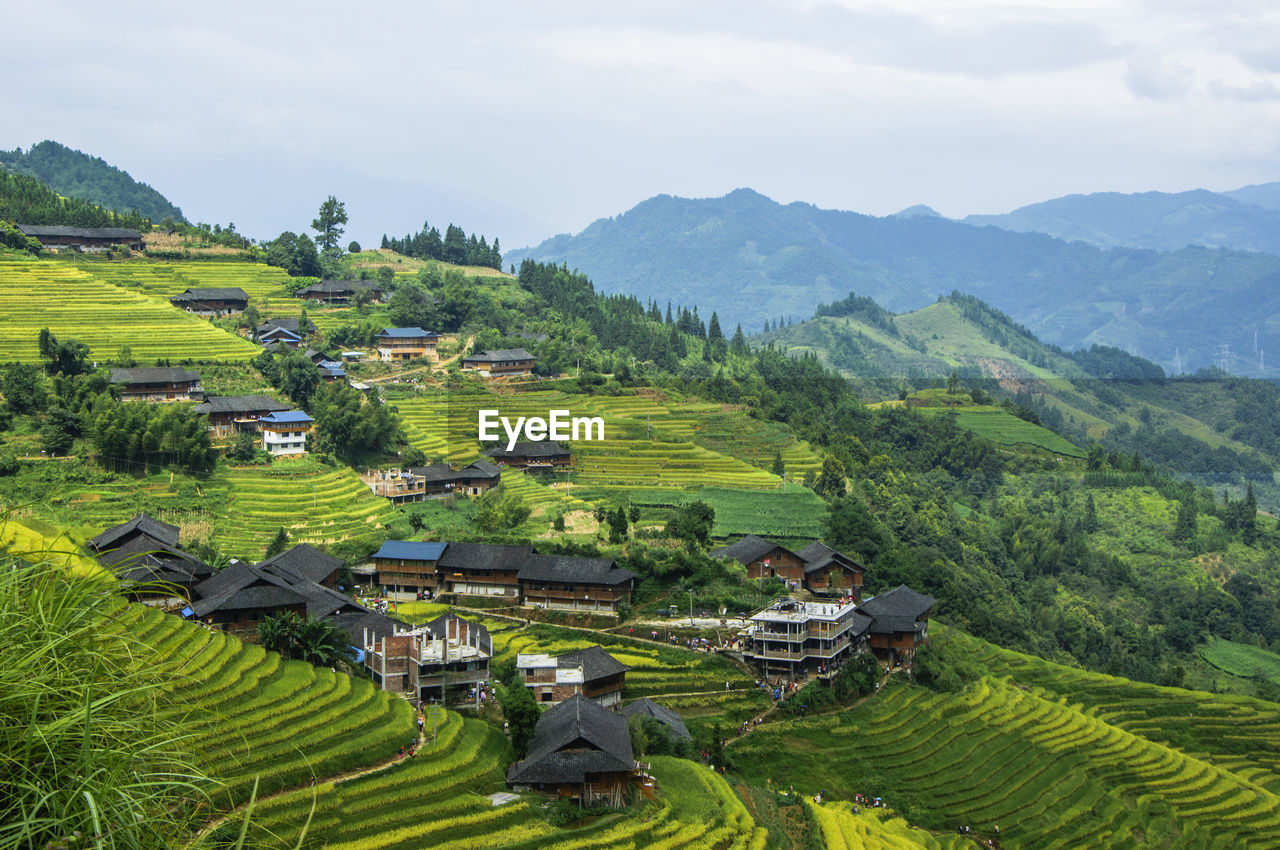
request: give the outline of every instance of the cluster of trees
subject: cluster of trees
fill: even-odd
[[[899,336],[900,332],[893,320],[893,315],[883,308],[870,296],[859,296],[852,292],[847,297],[828,304],[820,303],[814,311],[814,317],[850,317],[864,323],[881,329],[894,336]]]
[[[95,405],[88,418],[87,435],[92,442],[97,459],[107,467],[119,470],[153,465],[166,466],[175,465],[195,474],[210,472],[216,464],[218,453],[214,450],[206,423],[187,406],[173,405],[153,405],[142,402],[119,403],[103,396]]]
[[[150,220],[138,214],[114,212],[90,201],[69,197],[62,197],[35,177],[11,173],[0,168],[0,220],[33,225],[64,225],[80,227],[125,227],[145,231],[150,229]]]
[[[484,236],[468,235],[461,228],[449,223],[443,236],[438,229],[424,222],[422,229],[401,239],[389,238],[384,234],[380,246],[414,258],[438,260],[458,265],[480,266],[501,269],[502,259],[499,241],[496,237],[490,247]]]
[[[257,633],[260,644],[269,651],[275,651],[285,658],[300,660],[318,666],[355,666],[355,657],[349,637],[332,621],[310,617],[303,618],[291,612],[266,615],[258,624]]]
[[[342,255],[341,238],[348,219],[344,203],[330,195],[321,205],[310,226],[317,234],[315,239],[304,233],[283,232],[276,239],[262,243],[263,262],[283,269],[291,276],[320,277],[330,270]]]
[[[20,147],[10,151],[0,151],[0,170],[36,178],[55,192],[70,199],[77,199],[144,219],[157,220],[168,218],[178,221],[184,221],[182,211],[149,185],[136,181],[127,173],[110,165],[100,158],[93,157],[55,142],[47,140],[33,145],[25,153]],[[47,224],[72,222],[37,222]]]

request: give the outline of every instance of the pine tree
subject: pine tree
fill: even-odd
[[[1173,539],[1178,542],[1188,544],[1195,538],[1197,531],[1197,513],[1193,497],[1186,497],[1179,502],[1179,508],[1173,534]]]
[[[730,351],[737,356],[742,356],[748,354],[748,347],[740,324],[738,324],[734,334],[730,342]]]
[[[785,466],[780,451],[775,450],[775,453],[771,470],[772,473],[781,477],[785,477]]]
[[[708,326],[707,337],[710,340],[723,340],[724,338],[718,318],[717,314],[714,310]]]
[[[669,325],[673,324],[672,306],[670,301],[668,301],[665,318],[665,324]]]
[[[1257,527],[1257,502],[1251,482],[1247,488],[1247,493],[1241,509],[1240,525],[1242,542],[1249,546],[1256,543],[1258,534]]]
[[[1091,492],[1087,498],[1085,506],[1085,515],[1083,525],[1083,530],[1087,533],[1095,533],[1099,527],[1099,523],[1094,496]]]

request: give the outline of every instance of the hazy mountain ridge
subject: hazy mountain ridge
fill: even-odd
[[[559,235],[536,247],[508,253],[504,261],[518,264],[524,257],[570,265],[588,274],[601,290],[698,306],[704,316],[715,310],[726,328],[740,323],[749,334],[774,317],[809,318],[818,303],[835,301],[856,290],[897,313],[918,309],[955,290],[972,294],[1006,312],[1048,342],[1070,349],[1098,343],[1132,350],[1174,372],[1218,362],[1225,343],[1232,372],[1260,374],[1253,334],[1268,348],[1271,317],[1280,323],[1280,256],[1189,247],[1169,252],[1130,248],[1103,249],[1038,233],[1020,233],[928,216],[876,217],[794,203],[784,206],[746,188],[719,198],[691,199],[659,195],[614,218],[597,220],[579,235]]]

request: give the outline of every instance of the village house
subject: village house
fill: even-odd
[[[145,249],[145,242],[139,231],[133,229],[105,227],[99,228],[56,225],[41,225],[17,224],[16,227],[26,236],[37,238],[45,249],[59,249],[64,247],[87,252],[97,252],[108,251],[117,245],[125,245],[136,252]]]
[[[915,649],[928,641],[928,619],[935,601],[932,597],[916,592],[903,584],[892,590],[868,599],[859,606],[859,611],[872,619],[870,630],[870,647],[880,661],[892,665],[910,661],[914,654]]]
[[[203,395],[199,373],[176,367],[130,367],[130,368],[110,368],[110,384],[119,388],[121,401],[165,402],[170,401],[200,401]]]
[[[625,684],[625,673],[629,669],[597,645],[558,656],[543,654],[518,654],[517,666],[525,686],[531,690],[537,703],[547,705],[557,704],[575,695],[580,695],[603,707],[609,708],[619,704]]]
[[[440,335],[416,327],[400,328],[386,327],[376,337],[379,356],[383,362],[403,361],[422,358],[433,360],[437,359],[437,345]]]
[[[507,545],[464,543],[450,543],[438,561],[444,592],[465,596],[498,597],[508,599],[514,605],[520,604],[520,585],[518,574],[532,553],[532,547],[525,545]]]
[[[170,608],[183,607],[193,597],[193,587],[213,574],[213,568],[196,557],[178,548],[178,527],[158,521],[145,514],[140,514],[129,521],[105,531],[89,541],[90,548],[97,553],[97,561],[117,576],[127,598],[147,604]]]
[[[506,350],[489,350],[473,354],[461,360],[462,371],[473,371],[486,378],[501,378],[527,376],[531,374],[536,362],[533,356],[523,349],[510,349]]]
[[[865,646],[872,618],[859,610],[854,602],[808,602],[784,598],[751,616],[751,624],[744,632],[745,641],[744,658],[755,665],[766,679],[773,677],[789,680],[815,675],[828,675],[845,660]]]
[[[639,765],[635,762],[626,717],[606,709],[580,696],[575,695],[543,713],[539,719],[525,759],[510,766],[507,775],[508,784],[516,791],[535,789],[559,797],[578,800],[584,806],[603,804],[618,807],[624,803],[631,783],[639,771]]]
[[[753,535],[748,535],[734,543],[710,552],[713,557],[730,558],[736,560],[746,568],[748,579],[762,579],[777,578],[785,582],[790,589],[797,590],[803,588],[817,594],[844,596],[851,593],[856,600],[860,594],[865,568],[850,558],[818,541],[797,552],[768,539]]]
[[[368,292],[372,303],[382,302],[383,289],[377,282],[354,280],[324,280],[297,290],[295,296],[303,299],[321,301],[327,303],[347,303],[355,299],[358,293]]]
[[[290,612],[300,617],[307,617],[308,597],[289,585],[287,580],[237,560],[193,588],[196,598],[184,612],[185,616],[198,620],[212,627],[246,638],[256,637],[257,625],[265,616]]]
[[[254,336],[260,341],[274,330],[286,331],[291,335],[299,340],[311,335],[316,329],[315,323],[309,320],[303,320],[299,317],[267,318],[254,329]]]
[[[176,547],[179,543],[180,527],[159,521],[145,513],[140,513],[128,521],[105,530],[88,541],[88,545],[96,554],[116,549],[140,537],[145,542],[149,541]]]
[[[392,468],[390,469],[370,469],[360,475],[361,479],[375,495],[390,499],[395,505],[423,501],[428,498],[424,476],[415,474],[408,469]],[[441,497],[449,493],[443,493]]]
[[[656,721],[664,727],[668,735],[674,739],[682,739],[686,741],[692,741],[692,736],[682,718],[679,714],[644,696],[621,709],[621,713],[628,718],[629,723],[631,718],[648,718]]]
[[[170,302],[175,306],[188,312],[207,317],[219,317],[239,314],[247,308],[249,298],[244,289],[237,287],[227,288],[188,288],[182,293],[171,297]]]
[[[524,605],[548,609],[579,611],[598,613],[617,613],[619,604],[630,599],[635,586],[636,576],[630,571],[618,568],[611,559],[531,554],[518,572],[519,591]]]
[[[231,436],[243,431],[257,432],[260,418],[269,414],[289,410],[290,406],[264,395],[243,395],[241,396],[214,396],[206,397],[205,401],[194,408],[195,414],[208,416],[209,426],[215,437]]]
[[[532,472],[548,471],[567,468],[571,465],[571,451],[555,441],[518,442],[509,450],[504,443],[488,450],[484,453],[500,466]]]
[[[265,332],[257,336],[257,341],[265,350],[272,351],[293,350],[301,348],[304,342],[303,337],[297,333],[283,328],[271,327]]]
[[[372,556],[379,582],[397,592],[425,593],[434,596],[441,586],[438,564],[448,544],[439,542],[422,542],[387,540]]]
[[[257,567],[288,580],[294,587],[307,581],[330,589],[339,586],[343,561],[324,552],[306,543],[302,543],[257,564]]]
[[[334,359],[327,353],[319,349],[309,348],[304,353],[305,357],[315,364],[320,371],[322,380],[331,381],[346,378],[346,373],[342,363]]]
[[[259,418],[258,423],[263,436],[262,448],[274,456],[306,454],[306,439],[312,427],[313,420],[305,412],[297,410],[278,411]]]
[[[396,629],[391,635],[364,635],[360,644],[364,651],[363,664],[377,686],[383,690],[412,695],[415,700],[442,699],[446,704],[460,702],[489,680],[489,664],[493,653],[491,636],[484,626],[448,613],[419,627],[404,630]]]
[[[446,464],[434,464],[426,467],[398,468],[370,470],[362,474],[361,478],[375,495],[383,496],[398,504],[422,501],[433,498],[442,498],[453,495],[479,495],[500,483],[501,471],[486,459],[481,459],[457,470]]]

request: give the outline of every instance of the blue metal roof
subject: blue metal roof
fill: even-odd
[[[417,338],[438,337],[438,334],[415,327],[410,328],[386,328],[378,335],[395,338]]]
[[[301,423],[314,421],[306,413],[300,410],[290,410],[292,411],[275,412],[271,413],[266,416],[260,417],[259,421],[275,423]]]
[[[387,540],[372,557],[379,558],[435,561],[440,558],[448,544],[441,542],[422,542]]]

